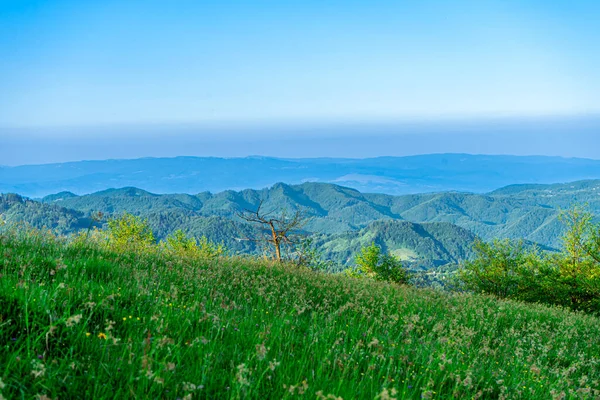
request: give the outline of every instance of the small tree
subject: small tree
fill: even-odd
[[[593,223],[594,215],[581,206],[575,206],[570,210],[561,214],[561,218],[567,226],[567,231],[563,238],[563,254],[552,256],[552,262],[559,267],[554,287],[556,295],[562,295],[564,303],[572,308],[590,311],[600,312],[600,225]]]
[[[458,273],[458,278],[463,289],[476,292],[482,292],[495,295],[499,297],[507,297],[525,300],[535,296],[534,293],[540,294],[540,286],[542,282],[539,278],[540,272],[544,265],[544,261],[537,248],[526,249],[522,241],[497,240],[491,243],[480,241],[475,242],[474,248],[476,255],[473,260],[466,262],[463,268]],[[538,276],[537,281],[534,276]]]
[[[373,242],[368,246],[363,247],[355,259],[357,267],[353,269],[347,270],[348,275],[356,277],[366,277],[382,281],[388,281],[403,284],[407,284],[410,278],[408,272],[399,260],[392,255],[383,252],[381,248]]]
[[[126,213],[119,217],[108,220],[108,242],[110,246],[119,250],[128,249],[139,249],[148,248],[156,242],[152,231],[149,226],[148,221],[128,213]]]
[[[245,238],[245,240],[268,244],[272,246],[274,251],[274,259],[279,262],[283,261],[282,250],[282,245],[293,246],[298,243],[299,239],[297,232],[304,224],[305,220],[300,210],[289,216],[284,209],[278,216],[273,216],[273,212],[264,212],[261,210],[262,206],[262,200],[257,207],[256,211],[245,209],[237,213],[238,217],[248,222],[258,225],[262,232],[262,236],[254,238]]]
[[[562,264],[563,270],[563,274],[568,275],[575,276],[582,273],[586,273],[591,268],[600,267],[600,227],[593,223],[593,214],[581,207],[575,206],[571,210],[561,213],[560,218],[567,227],[567,231],[563,237],[564,260]]]
[[[181,230],[176,230],[162,242],[162,246],[165,252],[172,255],[179,256],[197,257],[207,259],[214,259],[224,254],[225,252],[223,245],[217,245],[211,242],[204,236],[203,236],[198,240],[189,237]]]

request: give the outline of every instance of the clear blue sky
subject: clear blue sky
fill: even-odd
[[[354,123],[387,123],[391,121],[460,118],[581,115],[600,114],[600,1],[504,0],[449,1],[309,0],[238,1],[182,0],[172,1],[134,0],[2,0],[0,4],[0,141],[5,141],[0,164],[18,163],[26,149],[8,147],[28,131],[13,130],[17,127],[35,127],[35,134],[48,140],[62,132],[57,127],[111,127],[109,137],[121,126],[156,126],[160,124],[212,124],[233,125],[238,133],[248,124],[254,128],[263,124],[292,127],[296,124],[342,124],[336,131]],[[75,135],[102,138],[102,129],[79,129]],[[180,145],[187,153],[206,155],[201,150]],[[510,153],[510,148],[494,148],[487,152]],[[55,144],[56,160],[60,160],[61,144]],[[147,155],[160,155],[160,146]],[[192,134],[212,135],[205,129]],[[553,152],[560,155],[560,143]],[[388,155],[385,145],[380,152]]]
[[[600,112],[600,1],[498,0],[448,1],[256,0],[239,1],[65,0],[5,0],[0,5],[0,126],[47,126],[133,123],[225,121],[230,122],[259,121],[422,118],[453,116],[574,114]]]

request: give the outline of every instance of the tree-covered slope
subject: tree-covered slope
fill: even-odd
[[[91,218],[85,216],[83,212],[70,209],[53,204],[46,204],[24,198],[16,194],[0,194],[0,227],[3,225],[26,224],[39,229],[48,228],[60,234],[65,234],[92,227],[94,223]]]
[[[558,218],[561,209],[569,208],[573,204],[588,204],[592,212],[600,215],[600,181],[585,181],[558,185],[511,187],[484,194],[450,192],[396,196],[377,194],[363,194],[354,189],[323,183],[306,183],[298,185],[277,184],[269,188],[260,190],[226,191],[214,194],[205,192],[196,195],[180,194],[157,195],[135,188],[114,189],[83,196],[63,196],[58,200],[54,197],[42,200],[87,213],[98,211],[110,213],[130,212],[143,215],[184,210],[199,216],[220,216],[228,218],[235,218],[236,211],[242,209],[256,209],[261,202],[264,210],[271,211],[287,210],[291,212],[300,209],[310,218],[305,227],[307,231],[315,233],[336,234],[360,230],[377,220],[404,220],[417,223],[436,222],[448,222],[469,230],[486,240],[497,238],[522,238],[552,247],[559,247],[563,227]]]
[[[253,242],[244,239],[257,237],[257,228],[242,221],[236,216],[237,211],[245,209],[255,210],[260,204],[264,212],[274,212],[302,210],[307,219],[303,229],[306,234],[319,237],[318,242],[327,255],[338,262],[346,263],[361,244],[367,243],[370,237],[378,237],[379,243],[404,258],[417,260],[425,265],[435,265],[454,262],[459,258],[448,249],[450,242],[440,243],[421,237],[410,246],[402,244],[412,242],[407,238],[410,232],[397,229],[411,224],[387,224],[378,221],[410,222],[416,224],[447,223],[467,230],[485,240],[508,238],[529,240],[552,248],[560,248],[564,227],[559,218],[560,211],[574,204],[588,204],[592,212],[600,214],[600,181],[583,181],[565,184],[543,185],[520,185],[503,188],[487,194],[449,192],[398,196],[379,194],[365,194],[353,189],[326,183],[306,183],[299,185],[277,184],[269,188],[258,190],[226,191],[217,193],[203,192],[195,195],[183,194],[155,194],[136,188],[111,189],[83,196],[65,192],[45,197],[40,203],[15,196],[3,196],[3,213],[5,219],[28,222],[34,226],[55,228],[62,234],[89,227],[91,214],[102,211],[108,217],[128,212],[147,218],[159,240],[178,228],[193,236],[206,236],[211,240],[224,244],[234,252],[257,252],[262,250]],[[454,228],[455,239],[463,248],[473,238]],[[382,226],[390,226],[397,236],[394,240],[380,239]]]
[[[238,207],[246,206],[251,208],[257,206],[262,196],[252,191],[227,192],[212,196],[201,194],[201,199],[187,195],[156,195],[134,188],[104,191],[90,196],[49,198],[50,204],[21,199],[37,207],[41,219],[27,214],[27,210],[21,210],[22,219],[35,227],[52,226],[53,214],[61,214],[62,220],[71,216],[73,224],[58,229],[59,233],[70,233],[89,227],[89,215],[99,210],[107,214],[106,218],[126,212],[131,212],[145,217],[157,239],[161,240],[176,230],[181,230],[191,236],[198,237],[205,236],[213,242],[224,244],[233,253],[245,253],[260,254],[270,249],[252,240],[261,237],[262,233],[259,227],[235,218],[233,212]],[[415,267],[430,267],[454,263],[468,258],[474,235],[456,226],[446,223],[419,224],[393,220],[375,210],[370,217],[374,219],[388,218],[372,222],[357,230],[353,224],[339,222],[336,229],[344,233],[324,233],[331,228],[328,214],[330,209],[337,219],[343,203],[349,216],[358,207],[369,207],[361,194],[353,190],[330,185],[304,185],[313,190],[319,186],[341,196],[337,198],[331,197],[326,201],[322,199],[322,208],[299,188],[285,185],[276,185],[266,207],[277,212],[282,207],[298,208],[311,206],[312,213],[320,212],[323,217],[313,216],[302,230],[304,236],[313,238],[314,243],[325,258],[341,265],[350,265],[362,246],[375,242]],[[61,204],[73,205],[75,201],[79,212],[56,205]],[[44,212],[48,213],[49,222],[44,220]],[[363,223],[370,220],[359,214]],[[16,214],[17,208],[11,214]]]
[[[441,265],[459,263],[468,259],[472,254],[472,246],[476,237],[469,231],[448,223],[432,223],[418,224],[410,222],[388,220],[390,221],[377,221],[360,230],[340,234],[328,235],[317,235],[315,242],[324,253],[326,258],[334,260],[342,264],[351,264],[355,256],[363,246],[367,246],[372,242],[380,246],[384,251],[389,252],[413,267],[436,267]]]

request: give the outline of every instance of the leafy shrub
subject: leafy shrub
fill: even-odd
[[[398,259],[392,255],[382,252],[382,248],[372,242],[371,245],[363,247],[360,252],[356,257],[355,261],[357,266],[356,268],[347,270],[348,275],[356,277],[366,277],[382,281],[386,281],[404,284],[408,283],[409,279],[409,274]]]
[[[132,249],[145,249],[149,248],[156,242],[152,231],[149,226],[148,221],[128,213],[126,213],[119,217],[108,220],[107,232],[108,236],[108,243],[110,247],[117,250]]]
[[[475,246],[476,256],[472,261],[466,263],[457,275],[463,289],[495,295],[499,297],[566,306],[572,309],[600,313],[600,226],[592,222],[593,215],[577,207],[561,216],[568,229],[563,238],[564,245],[561,253],[541,253],[535,248],[526,249],[522,242],[507,241],[496,241],[492,243],[477,242]]]
[[[225,249],[223,245],[211,243],[204,235],[198,240],[188,237],[182,230],[177,230],[166,238],[161,244],[162,249],[168,254],[176,256],[191,257],[196,257],[206,259],[213,259],[225,254]]]
[[[491,294],[504,298],[511,298],[526,300],[530,297],[536,298],[539,293],[541,283],[540,279],[541,271],[546,271],[546,261],[543,255],[535,248],[525,248],[523,241],[497,240],[491,243],[477,241],[474,246],[476,253],[475,259],[466,263],[464,268],[459,271],[458,275],[463,284],[462,289]],[[534,296],[529,292],[535,292]]]

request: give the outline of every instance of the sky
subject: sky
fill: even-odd
[[[210,155],[208,142],[222,143],[211,150],[216,155],[236,155],[285,152],[300,157],[318,156],[315,145],[350,156],[392,155],[409,152],[390,149],[386,142],[362,155],[360,141],[376,133],[400,142],[409,135],[418,143],[409,151],[430,152],[426,145],[433,140],[431,125],[453,145],[436,150],[493,153],[529,153],[600,158],[586,146],[567,146],[582,119],[600,115],[600,1],[588,0],[572,2],[545,0],[368,1],[338,0],[237,1],[71,0],[3,0],[0,4],[0,164],[7,165],[80,159],[172,155]],[[534,144],[525,148],[505,146],[493,124],[503,118],[512,121],[513,130],[505,135],[528,135],[528,125],[519,126],[518,121],[567,119],[579,121],[553,134],[552,147],[538,130],[523,140]],[[283,143],[298,143],[296,154],[285,145],[268,147],[273,136]],[[478,134],[455,129],[478,120]],[[340,149],[339,137],[355,137]],[[599,123],[586,134],[600,133]],[[27,144],[40,147],[34,152]]]

